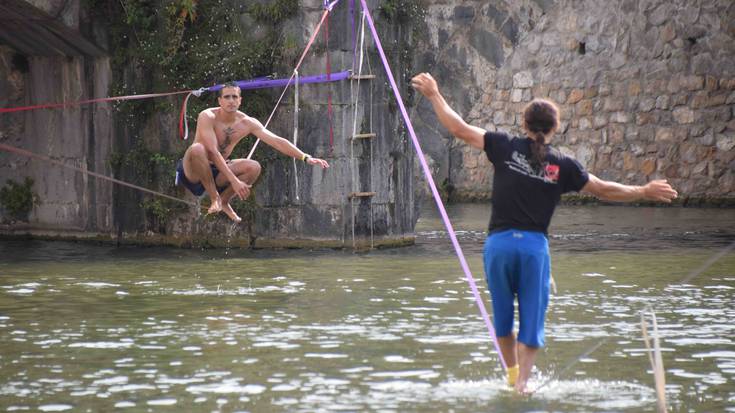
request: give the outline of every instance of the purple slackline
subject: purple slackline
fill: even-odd
[[[503,368],[507,370],[507,366],[499,347],[496,334],[484,305],[478,289],[466,261],[433,179],[425,157],[419,143],[399,92],[387,59],[385,55],[370,13],[365,0],[361,0],[362,8],[366,16],[383,64],[403,117],[412,140],[427,180],[440,213],[450,237],[459,260],[487,328],[499,357]]]
[[[286,79],[267,79],[259,78],[261,79],[256,79],[240,81],[235,81],[241,90],[245,90],[266,88],[281,87],[295,83],[294,78]],[[322,83],[340,81],[349,77],[350,73],[349,71],[344,71],[330,74],[328,80],[326,74],[322,74],[318,75],[299,77],[298,84]],[[222,89],[223,85],[217,85],[205,89],[208,91],[213,92]]]

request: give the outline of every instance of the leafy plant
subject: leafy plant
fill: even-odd
[[[380,8],[380,13],[385,17],[398,23],[408,23],[424,17],[425,10],[421,5],[419,0],[389,0],[382,2]]]
[[[118,152],[114,152],[110,154],[108,160],[114,172],[117,174],[124,170],[129,172],[140,182],[146,184],[152,184],[156,182],[158,177],[159,172],[167,173],[171,172],[174,168],[178,159],[181,157],[176,154],[154,152],[147,148],[142,139],[138,139],[132,149],[124,153]]]
[[[449,179],[450,178],[445,178],[440,184],[438,190],[442,199],[448,203],[452,201],[452,197],[455,190],[454,186]]]
[[[231,205],[234,211],[243,219],[247,222],[251,222],[254,220],[257,207],[257,203],[255,201],[255,194],[251,194],[246,200],[241,200],[235,197],[231,202]]]
[[[3,188],[0,189],[0,203],[8,215],[13,219],[24,221],[28,221],[28,216],[36,202],[36,196],[32,191],[32,187],[34,183],[33,179],[26,177],[23,183],[18,183],[12,180],[8,180]]]
[[[140,205],[146,216],[151,227],[155,228],[160,232],[165,232],[165,227],[171,217],[176,213],[184,211],[188,208],[186,205],[171,200],[155,197],[157,198],[145,199]]]
[[[279,0],[255,3],[238,0],[86,0],[99,5],[94,11],[98,17],[108,22],[113,62],[113,84],[111,93],[115,95],[138,93],[143,90],[155,91],[181,89],[195,89],[234,80],[242,80],[265,75],[278,75],[279,67],[292,58],[298,48],[296,40],[291,36],[280,33],[279,26],[298,12],[299,0]],[[130,131],[126,142],[116,149],[124,153],[139,139],[138,134],[145,129],[147,121],[156,113],[178,114],[179,105],[166,99],[121,102],[115,106],[120,128]],[[257,118],[268,116],[273,99],[269,90],[248,91],[242,110]],[[189,100],[188,115],[194,114],[215,104],[213,92]],[[257,35],[242,20],[247,16],[261,25]],[[120,159],[110,159],[112,166],[122,166]],[[189,128],[194,129],[196,125],[192,123]],[[136,166],[147,166],[137,162]]]
[[[276,23],[286,19],[295,15],[298,9],[298,0],[276,0],[266,4],[255,4],[250,8],[250,12],[257,20],[269,23]]]

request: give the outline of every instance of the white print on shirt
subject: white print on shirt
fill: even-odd
[[[559,165],[544,163],[543,168],[537,171],[530,165],[525,156],[525,155],[516,151],[512,152],[511,159],[505,162],[508,167],[512,170],[532,178],[539,179],[547,183],[556,184],[559,178]]]

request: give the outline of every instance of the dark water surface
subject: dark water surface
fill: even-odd
[[[552,225],[551,248],[557,291],[552,297],[547,323],[547,345],[541,352],[532,386],[544,386],[530,398],[515,396],[505,385],[498,359],[440,219],[430,205],[417,226],[417,246],[355,254],[344,251],[286,251],[188,250],[99,246],[62,242],[0,241],[0,411],[222,411],[280,412],[301,411],[462,412],[495,411],[634,412],[655,410],[653,379],[641,336],[640,311],[650,305],[658,317],[670,411],[735,411],[735,252],[730,251],[699,274],[702,264],[735,243],[735,210],[711,209],[595,207],[562,207]],[[489,211],[482,205],[455,205],[448,209],[474,276],[486,297],[481,255]]]

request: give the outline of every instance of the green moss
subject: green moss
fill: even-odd
[[[411,78],[417,73],[414,66],[416,59],[415,53],[417,43],[427,41],[428,35],[427,25],[425,23],[426,9],[420,0],[386,0],[380,4],[379,15],[384,18],[377,21],[379,32],[391,32],[389,36],[398,41],[383,43],[384,50],[390,61],[392,66],[402,68],[397,75],[398,84],[409,85]],[[416,100],[413,98],[415,91],[407,86],[405,93],[408,108],[412,106]],[[393,112],[397,109],[392,101],[389,101],[389,111]],[[370,53],[375,56],[370,58],[380,60],[375,51]]]
[[[139,139],[129,151],[123,152],[114,152],[109,155],[108,162],[117,176],[124,170],[131,172],[137,182],[143,184],[150,185],[158,182],[161,175],[168,175],[174,170],[176,163],[183,155],[179,153],[164,153],[154,152],[147,148],[143,140]]]
[[[108,26],[113,73],[112,95],[194,89],[234,80],[250,79],[258,76],[273,75],[280,77],[278,73],[281,67],[289,68],[288,58],[296,55],[300,47],[294,36],[283,36],[279,28],[286,20],[296,15],[299,9],[299,0],[281,0],[254,3],[237,0],[85,0],[95,7],[89,11]],[[116,174],[145,186],[155,183],[157,164],[168,163],[169,159],[158,159],[146,150],[143,141],[151,141],[145,131],[154,115],[178,117],[181,97],[166,98],[125,101],[116,105],[116,121],[120,134],[109,162]],[[245,91],[242,110],[260,120],[269,114],[273,103],[271,90]],[[199,97],[189,99],[188,117],[216,104],[214,93],[206,93]],[[232,157],[245,157],[255,139],[250,138],[240,143],[235,149]],[[258,26],[257,35],[251,27],[245,26],[247,19],[265,23]],[[259,153],[258,160],[267,163],[273,155]],[[175,139],[175,126],[171,125],[170,136],[162,140]],[[183,150],[185,146],[173,140],[171,146]],[[189,122],[190,132],[196,129],[196,122]]]
[[[255,194],[251,194],[245,201],[235,198],[231,201],[231,205],[234,211],[245,221],[250,223],[254,221],[255,217],[255,213],[257,209],[258,205],[255,201]]]
[[[420,0],[386,0],[381,3],[379,11],[382,16],[397,23],[401,23],[402,24],[416,22],[425,16],[425,10],[422,6]]]
[[[110,0],[111,8],[108,18],[111,22],[115,54],[113,60],[122,63],[130,63],[143,69],[154,86],[181,89],[202,87],[231,80],[248,79],[253,77],[272,74],[280,60],[285,39],[278,33],[279,25],[297,13],[299,5],[297,0],[282,0],[249,6],[247,10],[251,17],[257,21],[265,23],[262,28],[264,38],[253,40],[251,30],[247,30],[240,21],[244,6],[241,1],[229,0],[122,0],[116,8],[117,0]],[[141,79],[137,79],[133,82],[124,82],[122,76],[115,81],[118,88],[125,89],[137,86]],[[122,65],[118,70],[125,70],[130,66]]]
[[[295,0],[249,1],[239,0],[82,0],[91,6],[89,12],[101,26],[107,27],[113,77],[110,95],[121,95],[194,89],[210,86],[232,80],[250,79],[261,76],[286,77],[290,74],[303,46],[301,39],[293,34],[284,34],[283,25],[299,13],[301,1]],[[115,105],[116,139],[109,161],[116,178],[162,192],[180,195],[181,191],[173,188],[173,167],[190,142],[181,142],[176,139],[175,126],[183,95],[166,98],[126,101]],[[144,220],[148,229],[164,226],[177,212],[165,204],[131,191],[116,191],[116,201],[134,211],[127,214],[126,230]],[[412,20],[411,30],[421,22],[420,0],[392,0],[386,2],[386,19],[381,19],[394,30],[403,30],[400,23]],[[244,91],[241,110],[265,122],[274,103],[274,90]],[[202,110],[216,105],[215,93],[206,93],[199,97],[190,97],[187,115],[190,121]],[[404,79],[411,75],[412,47],[406,42],[393,50],[391,59],[401,59],[400,65],[408,68],[401,75]],[[273,162],[282,159],[282,155],[266,145],[259,145],[257,156],[265,175]],[[254,215],[257,207],[251,197],[247,202],[233,201],[233,207],[245,220]],[[232,158],[246,157],[256,139],[249,137],[235,147]],[[318,40],[311,53],[326,52],[324,42]],[[196,129],[196,122],[189,122],[190,135]],[[411,32],[404,31],[402,37],[411,38]]]
[[[119,171],[124,166],[125,162],[125,154],[117,152],[111,152],[108,157],[108,162],[110,166],[113,171]]]
[[[299,5],[298,4],[298,0],[277,0],[264,4],[255,4],[250,7],[250,12],[256,20],[267,23],[277,23],[293,16],[297,13]]]
[[[148,228],[153,228],[158,230],[158,232],[165,232],[166,226],[171,218],[177,214],[187,210],[187,205],[164,198],[157,197],[149,199],[143,201],[140,205],[144,212],[147,218]]]
[[[33,179],[26,177],[22,183],[18,183],[12,180],[8,180],[3,188],[0,189],[0,202],[8,217],[13,220],[27,221],[30,213],[33,207],[36,203],[36,195],[32,192],[32,187],[34,183]]]
[[[454,201],[453,195],[455,191],[455,187],[447,177],[440,184],[438,190],[441,197],[445,202],[449,203]]]

